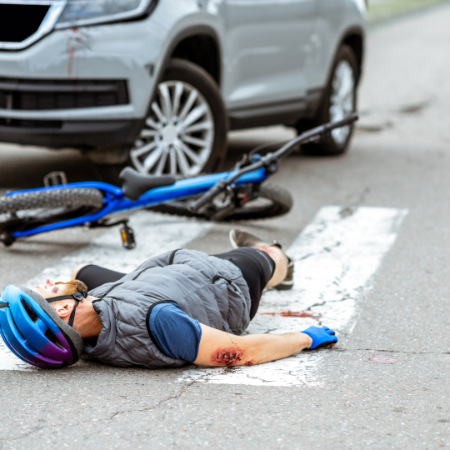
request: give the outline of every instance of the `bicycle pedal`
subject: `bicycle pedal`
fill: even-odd
[[[44,183],[45,187],[49,187],[61,185],[66,185],[67,183],[67,177],[64,171],[55,171],[45,175],[44,179]]]
[[[125,223],[121,228],[120,231],[123,247],[128,250],[134,249],[136,246],[135,236],[133,230],[129,225]]]

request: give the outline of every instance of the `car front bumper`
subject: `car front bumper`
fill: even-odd
[[[154,87],[159,45],[154,44],[162,39],[150,28],[148,19],[142,21],[55,31],[25,50],[19,51],[0,51],[0,84],[6,85],[18,80],[18,89],[23,89],[24,84],[42,84],[48,86],[52,83],[62,84],[101,80],[105,82],[119,80],[125,80],[128,89],[126,102],[110,106],[102,106],[101,102],[84,108],[82,102],[78,102],[76,107],[64,108],[64,100],[52,100],[42,107],[41,97],[30,102],[18,102],[8,101],[7,90],[0,101],[0,141],[22,144],[42,145],[54,148],[67,147],[88,147],[132,143],[138,134],[140,125],[147,112]],[[39,105],[27,109],[26,104]]]
[[[55,149],[66,148],[81,148],[88,149],[98,147],[115,147],[121,145],[132,145],[142,126],[142,120],[136,119],[123,120],[83,121],[59,121],[55,120],[43,121],[20,120],[14,119],[0,119],[0,141],[25,145],[42,146]]]

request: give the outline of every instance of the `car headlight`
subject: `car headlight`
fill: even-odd
[[[137,17],[148,14],[157,0],[68,0],[66,5],[56,25],[56,28],[62,28],[111,22]]]

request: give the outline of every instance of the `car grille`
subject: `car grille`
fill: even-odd
[[[49,5],[0,4],[0,42],[20,43],[36,33],[45,17],[50,7]]]
[[[129,98],[126,80],[77,80],[73,81],[59,80],[23,80],[0,78],[0,109],[17,110],[52,110],[86,108],[111,106],[129,104]]]

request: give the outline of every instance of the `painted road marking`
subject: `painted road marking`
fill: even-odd
[[[131,251],[125,250],[121,245],[118,229],[111,229],[92,240],[89,246],[80,252],[69,255],[61,260],[56,266],[45,269],[41,274],[29,281],[27,285],[31,287],[41,284],[47,279],[60,280],[68,280],[74,268],[82,263],[91,263],[107,267],[113,270],[129,272],[147,259],[167,251],[182,247],[211,229],[213,224],[205,222],[194,221],[142,211],[131,216],[130,224],[133,228],[136,235],[137,247]],[[12,354],[0,337],[0,370],[16,370],[29,371],[37,370]]]
[[[249,327],[249,333],[283,333],[299,331],[313,325],[326,325],[340,333],[351,333],[356,323],[358,312],[358,301],[371,288],[370,281],[380,265],[383,258],[395,243],[401,225],[407,214],[407,210],[384,208],[362,207],[352,210],[334,206],[328,206],[322,208],[311,222],[297,238],[287,252],[295,261],[295,286],[293,290],[284,292],[270,291],[264,294],[258,314]],[[327,353],[323,352],[303,352],[293,357],[267,364],[252,367],[225,369],[219,368],[209,369],[205,368],[186,370],[178,381],[197,381],[218,384],[231,384],[265,386],[312,386],[321,384],[318,367]],[[298,312],[305,311],[321,317],[319,319],[307,318],[282,317],[277,314],[284,311]]]

